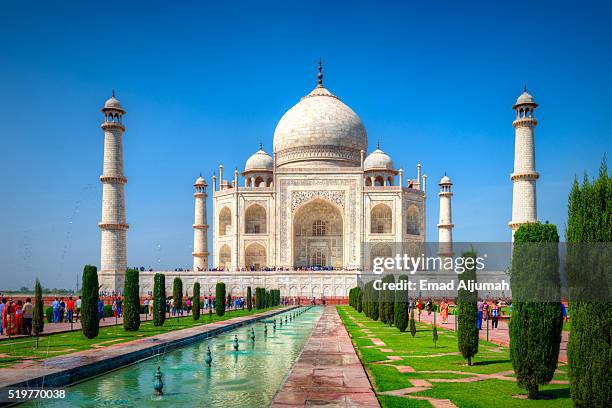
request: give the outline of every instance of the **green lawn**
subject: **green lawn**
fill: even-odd
[[[366,369],[383,407],[424,407],[431,406],[430,402],[399,396],[383,395],[382,392],[411,387],[410,379],[431,381],[431,388],[408,395],[450,400],[459,407],[572,407],[568,384],[557,384],[542,386],[540,392],[550,398],[533,401],[512,397],[520,394],[525,395],[526,391],[518,387],[515,382],[503,379],[489,378],[474,382],[436,382],[431,379],[444,379],[455,380],[473,378],[475,374],[499,374],[508,378],[514,377],[508,349],[492,343],[481,341],[473,366],[467,366],[461,355],[453,354],[458,352],[456,334],[452,331],[438,329],[439,340],[436,348],[432,340],[432,325],[417,323],[417,332],[414,339],[409,332],[400,333],[397,329],[369,319],[348,306],[339,306],[338,310],[341,318],[350,334],[354,345]],[[567,366],[560,366],[554,380],[567,381]],[[393,366],[411,366],[416,372],[401,373]],[[374,346],[373,338],[382,340],[385,346]],[[388,360],[387,356],[397,356],[402,360],[392,361]],[[380,349],[388,349],[393,351],[384,352]],[[374,364],[386,360],[385,364]],[[447,373],[443,371],[452,371],[456,373]]]
[[[180,319],[174,318],[167,319],[162,327],[154,327],[152,321],[142,322],[138,332],[126,332],[121,325],[101,327],[98,337],[91,339],[85,338],[80,331],[60,333],[40,337],[38,350],[35,346],[36,342],[32,337],[0,341],[0,367],[7,367],[25,360],[36,360],[68,354],[79,351],[94,349],[156,335],[167,332],[191,327],[241,316],[250,315],[275,308],[260,310],[253,309],[250,313],[247,309],[228,312],[222,317],[213,314],[211,319],[207,313],[201,314],[199,321],[194,321],[191,315],[181,317]]]

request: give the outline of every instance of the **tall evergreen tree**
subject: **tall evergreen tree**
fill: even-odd
[[[36,338],[36,348],[38,348],[38,343],[39,335],[43,332],[44,328],[44,305],[42,295],[42,288],[40,282],[37,277],[35,284],[35,298],[33,315],[32,330]]]
[[[165,275],[161,273],[156,273],[154,276],[154,291],[153,298],[154,302],[153,307],[153,324],[158,327],[163,325],[166,317],[166,294],[165,279]]]
[[[612,407],[612,375],[610,369],[612,365],[612,303],[610,296],[612,289],[610,266],[612,261],[612,179],[608,173],[605,156],[600,166],[598,178],[591,183],[585,174],[582,186],[575,180],[569,196],[566,236],[567,246],[567,271],[569,290],[571,328],[568,345],[568,371],[572,399],[576,407]]]
[[[469,291],[465,289],[458,290],[457,307],[457,329],[458,347],[463,356],[468,362],[468,366],[472,366],[472,358],[478,353],[479,335],[477,326],[478,312],[477,306],[478,296],[478,291]],[[459,280],[465,282],[476,281],[476,267],[472,266],[459,275]],[[474,251],[462,252],[462,258],[466,259],[476,259],[477,255]]]
[[[407,275],[400,275],[397,282],[403,284],[405,287],[405,289],[395,291],[394,312],[393,314],[394,318],[394,325],[398,328],[400,332],[405,332],[408,326],[409,320],[409,292],[407,287],[409,279]]]
[[[247,307],[248,311],[251,311],[253,306],[252,301],[252,291],[250,286],[247,287],[247,293],[246,298]]]
[[[394,302],[395,298],[394,291],[389,289],[387,285],[387,288],[380,291],[381,300],[380,319],[383,323],[391,325],[394,320]],[[384,276],[382,280],[383,283],[390,284],[395,283],[395,279],[393,274],[389,274]]]
[[[126,331],[138,331],[140,324],[140,308],[139,271],[136,269],[127,269],[125,276],[124,299],[123,326]]]
[[[232,297],[231,293],[228,293],[227,296],[227,307],[230,308],[232,307]]]
[[[414,307],[411,311],[410,321],[409,324],[410,328],[410,332],[413,338],[415,336],[417,332],[414,314]]]
[[[357,305],[356,309],[359,314],[360,312],[361,314],[363,305],[362,304],[363,291],[362,291],[361,287],[358,286],[356,289],[356,293],[355,295],[356,299],[355,300],[357,304]]]
[[[201,305],[200,298],[200,285],[199,281],[194,283],[193,291],[192,312],[192,316],[195,321],[199,320],[200,316]]]
[[[81,321],[82,331],[85,337],[89,339],[92,339],[98,336],[99,330],[98,305],[99,293],[99,289],[97,272],[97,268],[92,265],[86,265],[83,270],[82,283]]]
[[[538,397],[540,385],[550,382],[557,367],[563,321],[560,299],[560,284],[558,246],[559,237],[555,226],[551,224],[531,223],[520,226],[515,232],[512,258],[511,285],[513,296],[513,311],[509,329],[510,337],[510,353],[518,384],[527,389],[529,398],[534,399]]]
[[[182,281],[179,277],[175,277],[173,281],[173,299],[175,310],[176,308],[177,315],[179,315],[179,311],[183,311],[183,288]]]
[[[372,281],[371,292],[371,300],[372,304],[371,319],[377,321],[375,320],[379,320],[382,307],[381,306],[381,299],[384,299],[381,295],[381,291],[375,289]]]
[[[225,313],[225,302],[226,292],[225,283],[219,281],[216,285],[216,297],[215,304],[216,314],[219,316],[223,316]]]

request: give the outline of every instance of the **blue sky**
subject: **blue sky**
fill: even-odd
[[[99,263],[100,176],[103,151],[100,107],[113,88],[127,111],[124,145],[127,203],[129,264],[161,268],[190,267],[193,214],[192,184],[200,172],[209,180],[221,161],[227,169],[240,168],[261,141],[270,152],[274,127],[284,112],[315,86],[317,59],[324,58],[325,85],[358,113],[367,128],[371,151],[378,142],[411,177],[419,160],[429,177],[427,239],[437,240],[437,182],[446,170],[454,182],[454,234],[456,241],[508,241],[511,204],[513,152],[512,104],[521,92],[524,80],[539,104],[537,118],[538,216],[564,229],[568,191],[575,174],[595,174],[603,155],[612,153],[611,103],[612,7],[609,2],[401,2],[179,2],[5,2],[0,17],[0,54],[2,141],[0,220],[1,287],[30,286],[37,275],[45,286],[73,287],[84,263]]]

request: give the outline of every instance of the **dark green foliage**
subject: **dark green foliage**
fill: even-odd
[[[173,281],[173,303],[178,315],[179,310],[183,310],[183,287],[181,278],[175,277]]]
[[[437,327],[434,322],[432,333],[432,339],[434,343],[434,346],[437,348],[438,335],[437,331]],[[435,316],[434,319],[435,321]]]
[[[409,324],[410,328],[410,332],[413,338],[415,336],[417,331],[416,329],[416,325],[414,315],[414,307],[411,311],[410,322]]]
[[[157,272],[154,276],[153,311],[153,322],[154,326],[162,326],[164,323],[166,315],[166,298],[165,279],[165,275]]]
[[[219,316],[223,316],[225,313],[225,304],[226,292],[225,283],[219,281],[216,285],[216,297],[215,304],[216,314]]]
[[[124,297],[123,326],[126,331],[138,331],[140,324],[140,308],[139,271],[135,269],[127,269],[125,276]]]
[[[472,366],[472,358],[478,353],[479,335],[477,326],[478,312],[477,306],[478,296],[477,291],[470,291],[463,289],[458,290],[457,307],[457,331],[458,347],[463,356],[468,362],[468,366]],[[467,268],[463,273],[459,275],[459,280],[466,282],[472,280],[476,283],[476,267]],[[476,259],[477,255],[474,251],[468,251],[461,254],[463,259]]]
[[[81,321],[83,335],[89,339],[97,337],[99,330],[98,307],[98,293],[99,289],[97,271],[97,267],[90,265],[86,265],[83,270],[82,283]]]
[[[232,297],[231,293],[228,293],[227,296],[227,307],[230,308],[232,307]]]
[[[380,305],[381,306],[380,313],[380,319],[384,324],[392,325],[394,320],[394,304],[395,296],[394,291],[387,288],[379,292],[381,300]],[[389,284],[396,282],[393,274],[389,274],[384,276],[381,282]]]
[[[374,286],[372,281],[371,290],[371,319],[375,321],[379,319],[380,315],[381,307],[381,298],[380,294],[381,291],[375,290]]]
[[[409,320],[409,292],[407,288],[408,282],[409,279],[407,275],[400,275],[397,282],[405,285],[406,289],[400,290],[395,290],[394,309],[394,325],[398,328],[400,332],[405,332],[408,326]]]
[[[582,186],[575,180],[569,196],[566,236],[567,246],[567,270],[569,289],[571,331],[568,346],[568,371],[572,399],[576,407],[612,407],[612,375],[610,369],[612,365],[612,304],[609,297],[612,290],[610,266],[612,262],[612,196],[612,179],[608,173],[605,157],[601,164],[598,178],[590,182],[585,174]]]
[[[199,320],[200,316],[201,303],[200,300],[200,285],[199,281],[194,283],[193,292],[192,310],[192,314],[194,321],[195,321]]]
[[[264,288],[256,288],[256,308],[258,309],[262,309],[266,307],[265,305],[266,301],[265,299],[266,295],[265,290]]]
[[[43,331],[44,327],[44,306],[42,296],[42,287],[37,277],[35,284],[35,293],[34,308],[32,326],[32,331],[34,335],[38,337]]]
[[[560,298],[560,285],[558,247],[559,238],[556,227],[551,224],[531,223],[520,226],[514,235],[511,277],[511,286],[513,294],[513,312],[509,330],[510,334],[510,353],[518,384],[526,388],[530,399],[537,398],[540,385],[550,382],[557,367],[563,322]]]
[[[247,287],[246,302],[248,311],[251,311],[253,306],[252,303],[252,291],[250,286]]]
[[[361,313],[363,309],[363,301],[362,303],[363,296],[363,292],[361,288],[359,287],[356,288],[356,293],[355,298],[356,296],[357,309],[356,307],[357,312]]]

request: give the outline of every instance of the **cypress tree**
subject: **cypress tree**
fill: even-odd
[[[416,328],[415,320],[414,315],[414,307],[411,311],[410,321],[409,325],[410,327],[410,332],[413,338],[415,336],[417,331]]]
[[[437,348],[438,335],[437,331],[436,320],[436,313],[434,312],[433,326],[432,331],[432,337],[434,344],[435,348]]]
[[[406,288],[401,290],[395,290],[394,313],[394,325],[398,328],[400,332],[405,332],[408,326],[409,320],[408,310],[409,308],[409,293],[407,287],[409,279],[407,275],[400,275],[398,279],[398,283],[404,284]]]
[[[246,300],[248,312],[252,310],[252,293],[251,288],[249,285],[247,288],[247,296],[246,294],[247,299]]]
[[[392,325],[394,321],[394,307],[395,295],[394,291],[387,288],[380,293],[382,297],[381,304],[383,307],[380,314],[380,318],[383,323],[390,325]],[[388,274],[383,278],[383,282],[388,284],[395,283],[395,279],[393,274]]]
[[[232,297],[231,293],[228,293],[227,296],[227,307],[230,308],[231,308],[232,304]]]
[[[97,272],[97,268],[92,265],[86,265],[83,270],[82,283],[81,319],[82,331],[86,338],[91,339],[97,337],[99,330],[98,305],[99,295],[99,289]]]
[[[472,358],[478,353],[479,339],[479,335],[477,325],[478,314],[477,303],[478,295],[477,291],[469,291],[465,289],[458,290],[457,307],[457,331],[458,347],[463,356],[468,362],[468,366],[472,366]],[[476,281],[476,270],[474,265],[459,275],[460,281]],[[472,251],[462,253],[462,258],[466,259],[476,259],[477,254]]]
[[[223,316],[225,313],[225,302],[226,292],[225,283],[219,281],[216,285],[216,299],[215,304],[216,314],[219,316]]]
[[[563,321],[560,299],[560,285],[558,247],[559,238],[556,227],[551,224],[531,223],[520,226],[515,232],[512,258],[511,283],[513,298],[513,312],[509,327],[510,341],[510,355],[518,384],[527,389],[529,398],[534,399],[538,397],[539,386],[551,381],[557,367]]]
[[[35,298],[33,315],[32,328],[33,332],[36,337],[36,348],[38,348],[38,343],[39,335],[43,332],[44,328],[44,306],[42,296],[42,287],[37,277],[35,284]]]
[[[166,317],[166,298],[165,279],[165,275],[157,272],[154,276],[154,291],[153,298],[154,302],[153,309],[153,324],[158,327],[163,325]]]
[[[182,311],[183,307],[183,288],[182,281],[179,277],[175,277],[173,281],[173,298],[174,306],[176,310],[177,316],[179,315],[179,311]]]
[[[355,300],[357,304],[356,309],[358,313],[361,313],[362,311],[363,306],[362,303],[362,299],[363,293],[361,287],[357,287],[355,296],[356,298]]]
[[[382,310],[381,303],[381,299],[383,298],[381,295],[381,291],[375,290],[374,286],[372,281],[371,290],[371,298],[372,306],[371,315],[371,319],[375,321],[379,319],[381,310]]]
[[[201,303],[200,302],[200,285],[199,281],[194,283],[193,291],[192,312],[193,320],[195,321],[199,320],[200,316]]]
[[[125,274],[124,301],[123,326],[126,331],[138,331],[140,324],[140,312],[139,279],[139,271],[135,269],[128,269]]]
[[[610,369],[612,365],[612,303],[610,299],[612,254],[612,184],[612,179],[608,173],[605,156],[599,170],[599,177],[591,183],[586,175],[581,187],[575,179],[569,197],[566,236],[567,246],[567,270],[569,289],[571,328],[568,345],[568,371],[572,399],[576,407],[612,407],[612,377]]]

